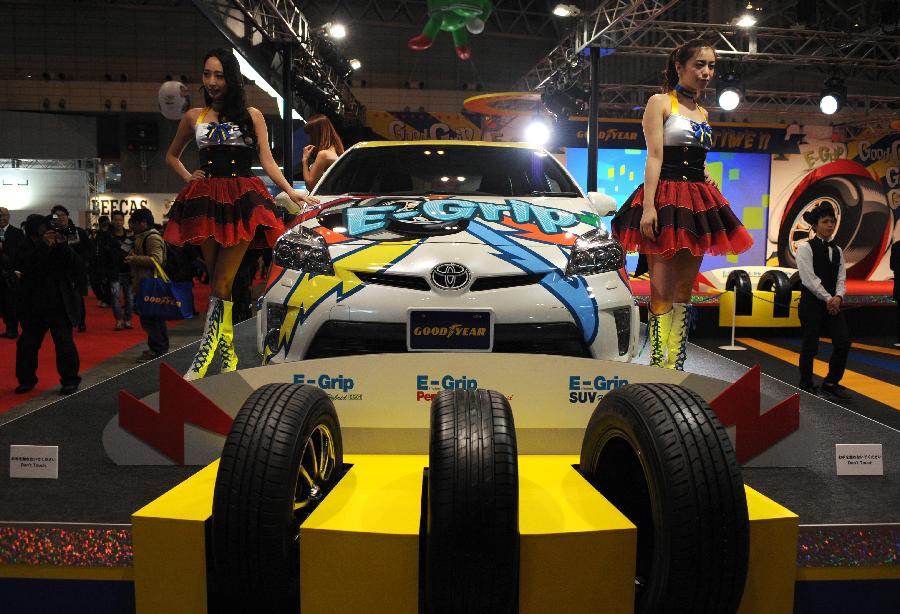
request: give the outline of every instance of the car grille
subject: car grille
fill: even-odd
[[[475,280],[471,286],[470,291],[481,291],[512,287],[531,285],[539,283],[545,275],[545,273],[536,273],[534,274],[521,274],[500,276],[482,277]]]
[[[430,291],[432,286],[422,277],[384,273],[355,272],[358,278],[365,283],[381,285],[421,291]],[[473,282],[469,290],[474,292],[538,284],[547,273],[538,273],[534,274],[522,274],[484,277],[480,277]]]
[[[376,353],[401,353],[407,351],[406,324],[388,323],[345,322],[328,321],[320,327],[306,355],[307,359]],[[571,323],[551,323],[547,324],[497,324],[494,328],[493,352],[547,354],[580,357],[590,357],[589,347],[584,341],[577,326]]]
[[[415,276],[400,275],[381,273],[371,273],[355,272],[356,276],[365,283],[382,285],[407,289],[423,291],[429,291],[431,288],[425,279]]]

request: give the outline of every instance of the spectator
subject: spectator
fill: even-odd
[[[155,227],[152,212],[148,209],[139,209],[131,214],[129,221],[130,228],[134,235],[134,249],[125,259],[131,270],[133,288],[137,292],[140,287],[140,279],[147,277],[153,277],[156,273],[155,261],[161,266],[165,264],[165,244],[161,235]],[[148,348],[138,357],[137,362],[145,362],[156,358],[168,352],[169,348],[169,339],[165,320],[141,315],[140,322],[142,327],[148,335]]]
[[[103,308],[110,307],[112,302],[110,285],[108,272],[105,268],[101,253],[103,248],[102,241],[110,229],[110,216],[100,215],[97,224],[89,233],[92,249],[88,276],[91,289],[97,299],[97,306]]]
[[[69,245],[79,257],[80,268],[74,281],[76,291],[79,297],[78,302],[78,315],[76,323],[79,332],[85,332],[86,328],[85,319],[86,313],[84,299],[87,294],[88,289],[87,266],[90,260],[91,250],[90,240],[85,230],[75,225],[71,219],[68,211],[63,205],[55,205],[51,210],[51,218],[49,225],[64,236]]]
[[[5,326],[5,330],[0,337],[14,339],[18,338],[18,317],[19,297],[18,282],[13,270],[13,265],[19,252],[25,243],[25,235],[21,230],[10,224],[10,214],[8,208],[0,207],[0,310]]]
[[[98,246],[100,266],[106,277],[110,290],[110,302],[116,322],[114,330],[132,329],[133,293],[131,268],[125,261],[126,256],[132,251],[134,244],[134,236],[132,232],[125,228],[125,217],[122,211],[113,211],[111,218],[111,222],[108,232],[98,234]]]
[[[321,114],[311,116],[303,128],[304,132],[309,135],[311,143],[303,148],[301,169],[307,190],[312,191],[325,172],[338,158],[344,151],[344,147],[339,135],[333,125],[327,117]]]
[[[816,234],[814,238],[798,246],[796,257],[798,269],[802,285],[799,311],[803,340],[799,364],[801,389],[816,394],[816,390],[813,384],[813,362],[818,350],[818,340],[825,331],[830,333],[833,346],[828,372],[821,386],[821,392],[837,400],[845,401],[851,398],[844,387],[839,384],[845,370],[850,345],[847,324],[841,309],[845,292],[846,268],[842,250],[830,241],[836,225],[836,216],[832,204],[824,202],[804,214],[804,218],[812,227]]]
[[[78,352],[73,339],[72,328],[78,317],[78,302],[74,286],[75,278],[82,269],[79,257],[69,245],[66,236],[56,228],[53,219],[33,214],[25,221],[26,241],[15,262],[15,269],[20,281],[23,303],[29,307],[22,312],[22,334],[17,343],[16,360],[16,375],[19,384],[14,393],[22,394],[32,390],[37,384],[38,353],[45,335],[49,329],[56,351],[56,364],[61,382],[60,394],[67,395],[76,391],[81,380],[78,374],[80,365]]]
[[[896,241],[892,246],[892,250],[890,260],[890,267],[893,272],[893,298],[896,304],[897,336],[896,341],[892,346],[900,348],[900,280],[897,279],[900,274],[900,241]]]

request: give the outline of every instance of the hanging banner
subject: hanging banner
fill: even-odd
[[[421,140],[482,140],[482,133],[480,122],[480,116],[466,113],[436,113],[397,111],[372,111],[366,113],[366,125],[379,137],[385,140],[416,141]]]

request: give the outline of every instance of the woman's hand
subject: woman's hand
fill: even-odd
[[[304,147],[302,153],[302,160],[305,165],[307,163],[315,148],[315,146],[310,144]]]
[[[286,193],[289,199],[302,210],[309,206],[319,204],[319,199],[300,192],[294,189],[289,189]]]
[[[188,183],[198,180],[202,180],[206,178],[206,173],[202,170],[198,169],[193,172],[187,182]]]
[[[658,234],[658,219],[656,210],[654,206],[644,206],[640,222],[640,230],[643,237],[651,241],[655,241]]]

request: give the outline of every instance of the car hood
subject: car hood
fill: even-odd
[[[510,198],[482,196],[429,195],[425,196],[374,196],[370,197],[320,196],[321,204],[303,214],[303,224],[321,235],[330,247],[370,245],[374,242],[403,242],[414,241],[420,244],[479,245],[510,247],[525,244],[538,251],[559,253],[560,249],[570,248],[578,237],[601,226],[600,218],[591,211],[589,201],[585,198],[545,197]]]

